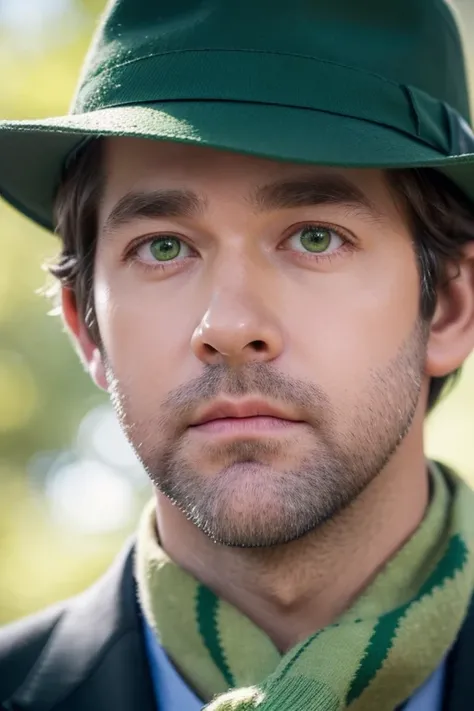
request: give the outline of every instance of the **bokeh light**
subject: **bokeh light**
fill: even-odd
[[[130,482],[113,469],[98,461],[81,460],[66,466],[54,472],[47,480],[45,492],[50,505],[53,518],[56,522],[63,526],[85,534],[100,534],[123,529],[129,523],[134,512],[132,487]]]

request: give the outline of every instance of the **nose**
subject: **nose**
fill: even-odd
[[[255,289],[233,289],[229,287],[213,291],[209,306],[192,336],[191,347],[197,358],[207,365],[225,364],[236,367],[255,362],[262,362],[274,360],[280,355],[283,349],[283,334],[271,304],[270,295],[265,293],[255,294]]]

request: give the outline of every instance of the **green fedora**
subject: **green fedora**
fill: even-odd
[[[474,136],[471,130],[463,51],[456,20],[446,0],[220,0],[117,0],[109,3],[89,51],[70,113],[66,116],[34,121],[0,121],[0,195],[45,228],[53,229],[54,196],[66,164],[92,136],[132,136],[202,145],[280,160],[333,166],[390,168],[433,167],[443,171],[474,200]]]

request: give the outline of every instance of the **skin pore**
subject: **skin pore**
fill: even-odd
[[[471,244],[453,281],[440,293],[432,324],[419,322],[420,283],[410,228],[381,171],[325,168],[277,162],[200,147],[121,138],[106,141],[104,190],[99,209],[93,295],[103,348],[95,347],[80,320],[71,290],[63,289],[63,315],[96,384],[109,392],[123,427],[155,486],[159,540],[172,559],[253,619],[283,652],[339,615],[421,523],[429,497],[429,482],[423,450],[423,427],[429,378],[448,374],[462,363],[474,345],[474,294]]]

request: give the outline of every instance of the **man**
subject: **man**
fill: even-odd
[[[156,497],[141,518],[136,538],[105,577],[79,597],[9,627],[0,632],[0,698],[4,709],[28,711],[236,710],[291,711],[473,709],[474,593],[474,499],[470,489],[442,465],[426,461],[423,450],[423,419],[474,346],[474,151],[460,38],[451,10],[442,0],[358,0],[267,2],[117,0],[110,3],[88,57],[71,115],[46,121],[0,123],[0,193],[32,219],[59,234],[62,251],[52,271],[61,284],[62,315],[78,352],[95,383],[109,393],[121,423],[152,481]]]

